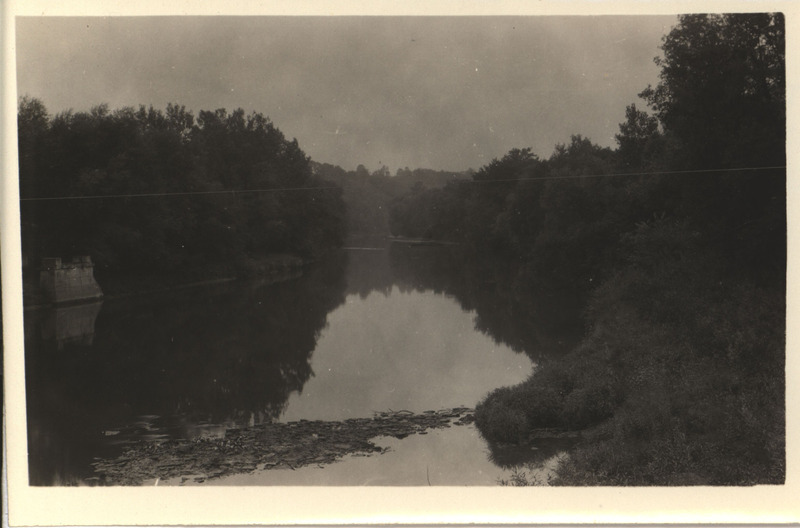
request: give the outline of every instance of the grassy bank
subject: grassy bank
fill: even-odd
[[[495,390],[476,408],[476,424],[489,441],[525,443],[530,430],[547,426],[583,431],[583,440],[559,469],[555,485],[739,485],[783,483],[785,475],[784,337],[785,333],[785,297],[779,284],[768,285],[732,272],[717,254],[681,243],[666,252],[650,254],[646,240],[657,241],[660,248],[670,247],[664,240],[686,240],[684,231],[672,224],[645,228],[631,247],[629,262],[594,292],[587,310],[588,330],[582,343],[568,355],[543,364],[523,385]]]

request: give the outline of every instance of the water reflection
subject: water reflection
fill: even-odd
[[[580,311],[583,304],[577,296],[535,287],[528,270],[516,263],[485,254],[474,254],[460,247],[436,248],[395,245],[391,249],[391,263],[399,283],[415,289],[441,291],[453,296],[464,310],[476,311],[475,328],[516,351],[526,353],[536,361],[544,357],[561,354],[571,349],[580,337],[582,327]]]
[[[232,282],[166,294],[139,296],[55,310],[26,312],[26,361],[30,482],[34,485],[71,485],[92,483],[91,461],[96,457],[113,457],[132,441],[224,436],[226,429],[279,420],[315,419],[334,420],[371,415],[373,411],[400,410],[420,411],[465,405],[471,407],[493,388],[520,383],[531,373],[532,359],[557,350],[573,336],[576,318],[569,303],[558,304],[520,288],[520,273],[490,262],[467,257],[456,248],[421,248],[381,243],[359,244],[370,249],[345,251],[312,267],[301,277],[278,283]],[[507,459],[532,460],[551,450],[524,458],[490,445],[491,457],[480,456],[502,467]]]
[[[365,457],[348,456],[341,462],[326,466],[323,471],[314,466],[283,470],[263,471],[234,475],[220,479],[214,485],[227,486],[247,486],[270,485],[295,486],[301,485],[356,486],[495,486],[502,480],[509,480],[511,472],[497,465],[486,454],[486,443],[474,427],[453,427],[448,429],[437,429],[424,436],[413,435],[403,439],[384,437],[376,439],[375,443],[389,451],[379,456]],[[526,466],[525,470],[529,477],[540,476],[539,480],[546,483],[548,471],[546,467],[531,469]],[[193,480],[174,479],[163,483],[169,485],[195,485]]]
[[[528,444],[518,445],[489,443],[489,459],[496,465],[505,469],[510,469],[520,466],[538,466],[560,453],[569,451],[577,442],[577,437],[568,437],[564,438],[546,438],[538,439]]]
[[[62,351],[64,346],[70,344],[93,345],[95,322],[103,303],[100,301],[45,309],[41,323],[41,340],[46,341],[55,341],[57,348]]]
[[[386,245],[386,252],[359,252],[358,258],[352,258],[348,270],[348,294],[358,294],[362,299],[375,290],[387,296],[395,285],[402,292],[434,292],[454,299],[464,311],[475,312],[475,329],[518,352],[526,352],[535,362],[541,358],[560,354],[572,349],[581,335],[582,328],[581,311],[584,301],[578,295],[534,287],[529,270],[512,261],[485,254],[477,254],[459,246],[417,246],[372,240],[359,242],[360,247]]]
[[[532,363],[527,356],[515,352],[474,329],[474,314],[462,310],[454,300],[431,291],[402,291],[395,285],[387,294],[374,292],[362,298],[355,294],[348,296],[345,303],[329,315],[329,327],[321,335],[312,363],[316,375],[307,382],[302,393],[292,394],[282,420],[291,421],[302,419],[339,420],[351,417],[369,417],[374,411],[401,410],[417,413],[445,408],[472,407],[486,394],[497,387],[517,384],[532,373]]]
[[[346,258],[330,258],[301,278],[275,284],[253,282],[235,283],[165,295],[107,301],[97,317],[93,341],[44,339],[50,321],[48,312],[26,313],[26,371],[30,464],[30,480],[33,485],[72,484],[92,474],[88,465],[94,457],[114,452],[114,446],[142,438],[194,435],[193,430],[230,425],[247,425],[276,419],[283,412],[290,393],[300,391],[313,373],[309,362],[328,313],[344,301]],[[78,328],[85,323],[72,318]]]

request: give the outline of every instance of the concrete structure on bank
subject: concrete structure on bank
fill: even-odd
[[[59,303],[81,301],[101,298],[104,294],[94,278],[93,271],[94,266],[90,256],[75,257],[71,262],[63,263],[60,258],[44,258],[40,272],[40,288],[49,302]]]

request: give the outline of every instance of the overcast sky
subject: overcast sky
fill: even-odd
[[[240,108],[265,114],[290,138],[297,138],[302,149],[316,161],[333,163],[351,170],[361,163],[373,170],[385,163],[393,173],[401,166],[454,170],[476,169],[513,148],[531,147],[542,157],[549,157],[556,143],[568,142],[571,134],[581,134],[604,146],[612,146],[626,105],[639,101],[637,93],[657,81],[658,69],[653,61],[662,37],[676,21],[675,16],[591,17],[143,17],[80,18],[36,17],[16,19],[18,94],[40,98],[51,113],[86,110],[103,102],[114,108],[144,104],[163,108],[170,102],[182,104],[193,111]]]

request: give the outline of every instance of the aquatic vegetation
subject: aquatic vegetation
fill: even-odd
[[[347,454],[376,454],[384,451],[369,440],[379,436],[390,436],[401,438],[414,434],[426,434],[428,429],[466,425],[473,411],[464,407],[417,414],[406,411],[380,413],[372,418],[350,419],[339,422],[307,421],[265,424],[253,427],[227,430],[223,438],[202,438],[194,440],[171,440],[163,442],[141,442],[114,459],[97,461],[93,464],[97,480],[104,484],[139,485],[146,481],[193,475],[197,482],[233,474],[264,470],[293,469],[310,465],[324,466],[335,462]]]

